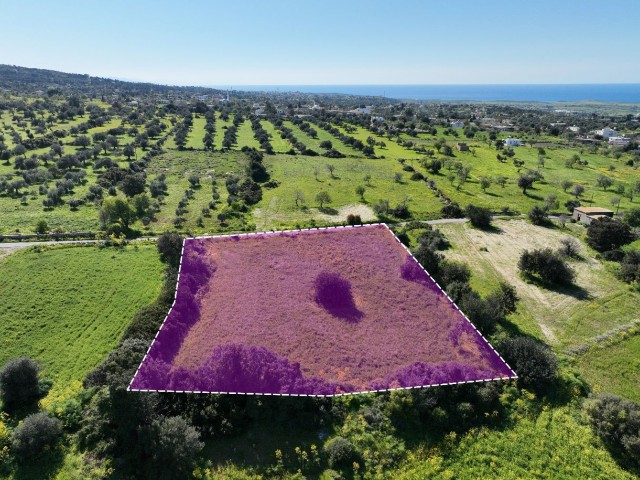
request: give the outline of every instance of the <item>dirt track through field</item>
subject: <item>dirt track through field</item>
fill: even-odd
[[[600,261],[587,254],[586,247],[582,247],[584,260],[569,262],[575,271],[577,288],[550,290],[524,281],[519,274],[517,266],[520,255],[525,250],[544,248],[557,249],[562,238],[569,235],[560,229],[537,227],[523,220],[497,221],[493,222],[498,229],[493,233],[472,228],[470,225],[441,225],[441,229],[452,243],[453,248],[444,253],[447,258],[464,262],[470,266],[474,276],[482,280],[481,285],[489,292],[501,280],[515,286],[521,299],[519,312],[522,322],[528,321],[541,332],[549,343],[557,345],[569,345],[575,343],[581,333],[575,330],[588,327],[593,320],[588,316],[591,309],[606,308],[608,302],[617,302],[622,287],[604,267]],[[625,323],[621,318],[611,318],[611,323],[594,325],[589,337],[618,323]]]

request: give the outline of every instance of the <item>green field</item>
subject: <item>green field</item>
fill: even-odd
[[[576,358],[575,363],[576,368],[580,370],[584,377],[592,386],[596,392],[611,392],[628,398],[637,402],[640,401],[640,347],[640,335],[636,335],[612,345],[595,346]]]
[[[567,407],[545,410],[539,415],[522,416],[513,426],[502,429],[486,429],[472,430],[444,451],[419,450],[413,453],[399,471],[393,473],[393,478],[406,479],[471,479],[486,478],[517,479],[532,478],[552,480],[586,478],[630,479],[637,478],[621,468],[603,448],[589,427],[576,419],[576,411]]]
[[[271,122],[266,120],[261,120],[261,125],[264,129],[270,136],[270,142],[274,151],[279,153],[283,153],[289,151],[292,147],[291,143],[287,140],[281,138],[279,130],[278,132]]]
[[[204,147],[203,140],[205,133],[204,126],[205,128],[206,121],[204,117],[198,115],[193,117],[193,124],[187,140],[186,148],[190,148],[198,150],[202,150]]]
[[[245,120],[238,128],[238,144],[240,147],[245,146],[252,147],[250,148],[260,149],[260,145],[256,139],[255,139],[253,130],[251,124],[250,120]]]
[[[159,294],[163,272],[154,244],[127,247],[124,251],[111,248],[100,249],[95,246],[65,246],[29,248],[0,259],[0,355],[0,364],[17,357],[29,356],[41,362],[45,376],[54,379],[54,388],[60,388],[69,382],[81,380],[88,371],[96,366],[115,346],[136,311],[152,302]]]
[[[390,159],[351,158],[331,159],[321,157],[274,155],[265,157],[264,162],[268,168],[272,179],[282,183],[276,188],[263,190],[263,198],[255,212],[256,220],[259,229],[291,226],[315,218],[319,218],[326,222],[342,222],[346,215],[340,215],[340,208],[352,206],[355,213],[360,213],[363,218],[375,218],[370,207],[379,199],[388,199],[393,207],[406,199],[410,210],[416,218],[426,219],[436,217],[441,207],[440,202],[424,182],[410,180],[407,172],[403,172],[400,164]],[[333,201],[326,205],[324,216],[320,216],[317,209],[319,205],[315,198],[319,191],[326,191]],[[359,184],[365,187],[364,204],[354,190]],[[295,205],[296,191],[303,192],[304,204]],[[404,174],[400,184],[393,179],[396,172]],[[328,163],[335,166],[333,179],[327,167]],[[364,179],[365,175],[370,175],[371,179],[368,185]]]

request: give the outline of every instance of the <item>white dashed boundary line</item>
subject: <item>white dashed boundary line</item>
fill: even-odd
[[[494,381],[517,379],[517,375],[502,357],[468,318],[422,265],[415,258],[406,245],[404,245],[386,223],[372,223],[361,225],[335,226],[265,232],[253,232],[233,234],[226,234],[184,238],[183,242],[173,303],[157,332],[127,388],[128,391],[139,392],[174,393],[209,394],[250,395],[294,397],[317,397],[322,398],[337,397],[372,393],[389,392],[393,391],[477,383],[482,383]],[[313,231],[337,230],[372,227],[374,226],[384,226],[420,267],[463,317],[469,323],[484,342],[500,359],[513,374],[509,377],[496,377],[487,379],[471,380],[414,386],[330,394],[302,394],[246,392],[212,391],[148,389],[130,388],[144,363],[159,334],[170,315],[175,304],[176,300],[184,253],[185,245],[188,240],[240,237],[246,237],[270,235],[279,235],[285,233],[295,233]]]

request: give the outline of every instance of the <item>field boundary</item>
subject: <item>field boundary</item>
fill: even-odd
[[[193,237],[187,237],[183,241],[178,272],[172,305],[155,335],[127,388],[127,391],[138,392],[173,393],[212,394],[275,396],[292,397],[319,397],[324,398],[396,391],[397,390],[408,390],[422,388],[489,382],[493,381],[518,379],[517,374],[508,364],[464,313],[413,255],[407,246],[403,244],[387,224],[382,222],[357,225],[346,225],[272,231],[214,235]],[[230,237],[245,237],[263,235],[277,235],[285,233],[293,233],[311,231],[364,228],[373,226],[384,226],[411,257],[430,278],[441,292],[472,327],[489,348],[495,353],[511,372],[513,376],[505,377],[497,377],[486,379],[461,381],[393,388],[331,394],[304,394],[241,392],[225,392],[189,390],[149,389],[132,388],[133,383],[161,331],[175,306],[180,277],[182,270],[182,263],[186,242],[190,240]]]

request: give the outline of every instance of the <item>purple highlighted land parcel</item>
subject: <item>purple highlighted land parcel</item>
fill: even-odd
[[[130,390],[189,391],[199,392],[296,395],[335,395],[361,392],[513,378],[513,372],[384,224],[366,226],[186,239],[184,246],[175,302],[130,385]]]

